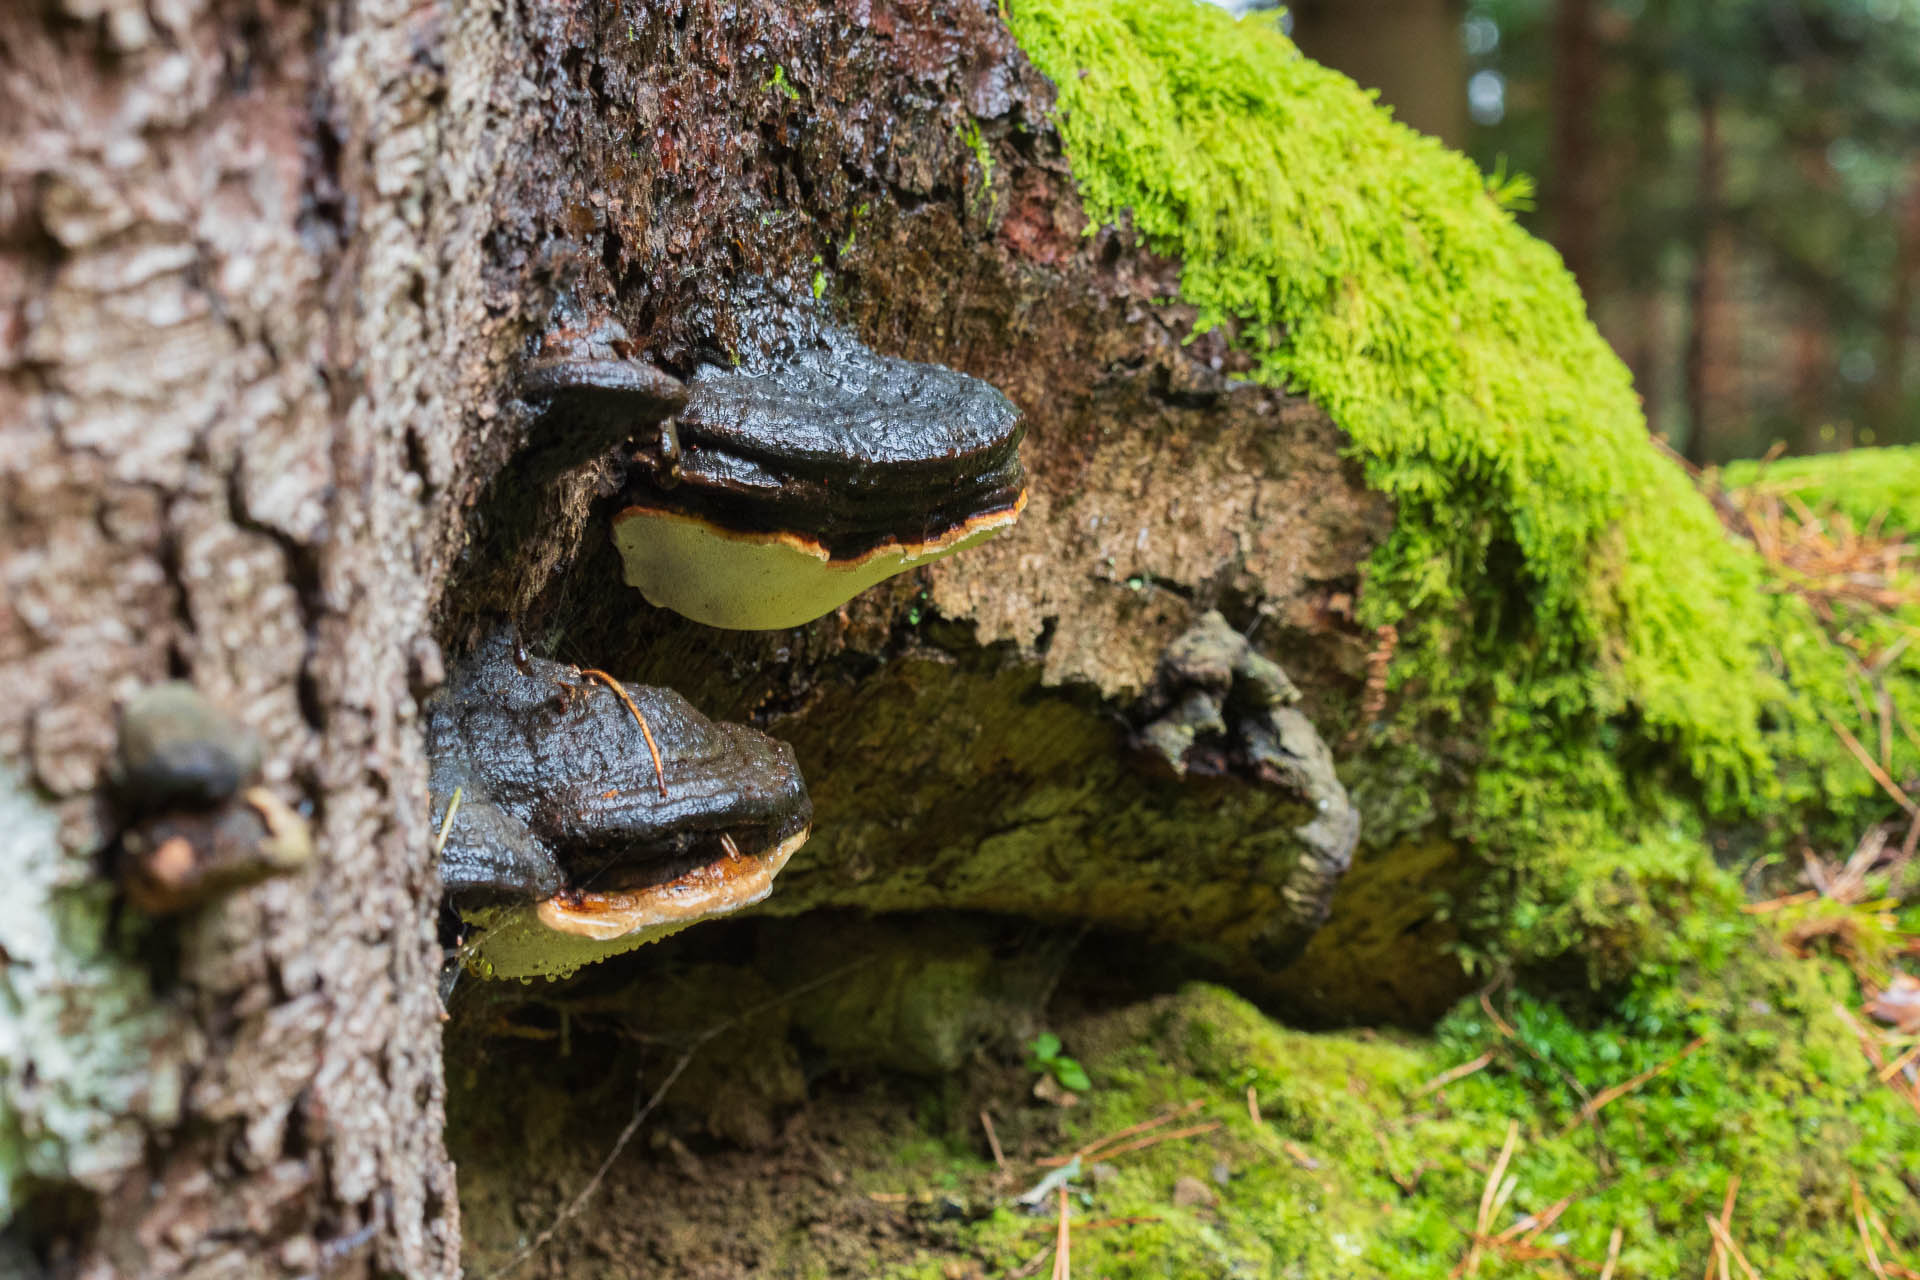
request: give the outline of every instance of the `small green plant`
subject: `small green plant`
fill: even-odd
[[[1026,1065],[1031,1072],[1051,1074],[1060,1086],[1073,1092],[1084,1092],[1091,1089],[1091,1081],[1079,1060],[1062,1054],[1062,1041],[1051,1032],[1042,1032],[1029,1046],[1033,1055]]]
[[[978,121],[969,119],[964,126],[958,126],[961,140],[971,152],[980,170],[981,178],[980,185],[969,194],[970,206],[976,209],[990,209],[993,199],[994,156],[991,146],[980,130]]]
[[[785,95],[788,99],[797,101],[800,95],[787,78],[783,65],[776,64],[770,77],[764,84],[763,88],[772,88]]]
[[[1485,187],[1490,198],[1504,211],[1510,213],[1531,211],[1535,208],[1536,184],[1532,176],[1518,171],[1509,172],[1504,154],[1497,158],[1494,170],[1484,176]]]

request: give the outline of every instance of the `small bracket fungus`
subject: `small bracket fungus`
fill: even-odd
[[[108,769],[108,783],[129,819],[114,848],[115,870],[132,905],[153,915],[173,914],[304,864],[311,857],[311,842],[306,822],[265,787],[247,785],[260,768],[261,750],[257,739],[217,710],[188,683],[170,682],[142,690],[123,710],[115,756]]]
[[[889,576],[976,543],[1015,522],[1026,501],[1018,450],[1024,427],[1018,410],[991,385],[947,368],[878,355],[847,333],[794,308],[765,307],[752,314],[736,367],[704,366],[691,380],[685,405],[661,433],[657,448],[636,453],[612,532],[629,581],[652,603],[708,625],[734,629],[776,629],[810,622]],[[625,398],[629,372],[617,363],[579,361],[565,375],[577,398],[589,387],[604,397]]]
[[[467,953],[468,968],[487,978],[555,977],[677,931],[696,921],[751,905],[767,896],[777,873],[810,833],[811,805],[790,747],[749,727],[709,721],[673,691],[634,685],[614,687],[566,665],[517,657],[510,629],[501,628],[426,705],[434,829],[445,833],[440,857],[443,883],[456,911],[477,933]]]
[[[1192,774],[1233,775],[1296,792],[1316,813],[1294,832],[1306,848],[1281,888],[1288,915],[1271,929],[1265,959],[1280,963],[1326,920],[1333,891],[1349,866],[1360,836],[1360,818],[1336,774],[1332,755],[1307,717],[1293,706],[1301,695],[1282,668],[1259,653],[1216,612],[1211,611],[1166,649],[1143,705],[1145,720],[1134,736],[1137,748],[1177,778]]]
[[[661,454],[673,454],[670,420],[687,402],[687,389],[678,379],[644,361],[627,357],[632,345],[619,324],[607,319],[587,331],[564,327],[547,334],[540,353],[521,374],[518,394],[537,410],[525,451],[516,462],[515,477],[522,482],[540,483],[603,456],[631,438],[651,435],[659,441]]]
[[[535,481],[545,480],[602,455],[632,437],[659,432],[662,454],[674,453],[669,420],[687,401],[687,390],[680,381],[643,361],[618,359],[582,360],[557,357],[534,362],[522,377],[521,395],[541,407],[536,434],[521,462],[523,477]]]

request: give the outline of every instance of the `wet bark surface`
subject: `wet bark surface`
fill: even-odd
[[[1208,944],[1222,962],[1284,962],[1306,939],[1273,931],[1309,812],[1296,788],[1143,770],[1132,750],[1163,653],[1213,608],[1300,686],[1299,712],[1336,748],[1360,720],[1370,645],[1350,623],[1360,564],[1392,517],[1341,457],[1342,435],[1314,405],[1248,383],[1222,335],[1193,336],[1191,312],[1167,302],[1179,273],[1118,228],[1087,229],[1048,112],[1052,91],[1015,49],[992,3],[530,5],[518,8],[71,3],[0,13],[0,491],[5,495],[0,618],[0,864],[30,890],[1,922],[0,978],[13,998],[0,1135],[29,1153],[13,1185],[16,1239],[60,1275],[452,1275],[460,1231],[444,1145],[434,877],[419,701],[498,618],[512,617],[535,652],[677,689],[709,716],[753,721],[794,745],[815,797],[817,834],[776,887],[772,910],[963,908]],[[1014,531],[957,558],[888,582],[817,624],[780,633],[716,632],[651,609],[626,587],[606,533],[617,476],[600,464],[539,481],[514,470],[534,416],[512,389],[549,329],[614,317],[640,354],[678,375],[737,328],[736,293],[752,280],[810,293],[877,352],[948,365],[992,382],[1028,415],[1029,508]],[[189,678],[265,741],[265,783],[313,824],[316,866],[159,925],[114,910],[95,860],[116,821],[96,793],[121,702],[139,685]],[[1350,882],[1376,885],[1273,980],[1306,1006],[1353,1016],[1420,1017],[1451,997],[1458,979],[1409,971],[1438,944],[1422,887],[1388,913],[1374,906],[1403,871],[1364,847]],[[1448,857],[1428,851],[1413,872],[1444,880]]]

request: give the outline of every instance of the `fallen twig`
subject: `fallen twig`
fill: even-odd
[[[1144,1135],[1124,1144],[1102,1150],[1098,1154],[1100,1159],[1108,1159],[1116,1155],[1142,1149],[1165,1142],[1178,1140],[1214,1131],[1222,1126],[1217,1120],[1163,1133]]]
[[[1055,1233],[1028,1260],[1013,1270],[1006,1273],[1005,1280],[1022,1280],[1037,1273],[1041,1264],[1051,1255],[1055,1255],[1059,1245],[1058,1230],[1056,1226]],[[1077,1229],[1081,1232],[1117,1227],[1148,1224],[1162,1221],[1161,1217],[1154,1215],[1133,1215],[1096,1220],[1079,1224]]]
[[[1623,1242],[1624,1232],[1621,1226],[1616,1225],[1611,1234],[1607,1254],[1598,1280],[1612,1280]]]
[[[1444,1071],[1418,1087],[1412,1097],[1423,1097],[1478,1072],[1491,1064],[1495,1058],[1494,1052],[1490,1050],[1471,1060]]]
[[[1894,802],[1911,817],[1920,814],[1920,805],[1902,791],[1852,734],[1832,714],[1823,711],[1824,716],[1848,749],[1862,765],[1873,779]]]
[[[1556,1202],[1540,1214],[1524,1216],[1494,1238],[1495,1244],[1503,1244],[1517,1239],[1523,1243],[1529,1243],[1553,1224],[1575,1202],[1575,1197],[1570,1195]]]
[[[616,678],[604,671],[592,668],[576,668],[581,676],[602,681],[610,688],[625,705],[641,729],[656,775],[658,794],[664,800],[669,794],[664,774],[661,756],[649,724],[623,686]]]
[[[1042,1167],[1057,1167],[1078,1159],[1091,1159],[1109,1144],[1156,1128],[1197,1110],[1205,1104],[1203,1099],[1195,1099],[1180,1107],[1148,1120],[1140,1122],[1099,1138],[1066,1156],[1043,1157],[1035,1162]]]
[[[1037,1273],[1040,1266],[1055,1250],[1057,1242],[1053,1239],[1048,1239],[1036,1253],[1018,1267],[1006,1273],[1005,1280],[1022,1280]]]
[[[1760,1280],[1757,1274],[1749,1263],[1725,1226],[1710,1216],[1705,1220],[1716,1242],[1716,1246],[1724,1248],[1727,1252],[1723,1257],[1721,1269],[1722,1275],[1727,1274],[1724,1259],[1728,1255],[1739,1267],[1747,1280]]]
[[[1282,1149],[1300,1168],[1311,1171],[1318,1170],[1321,1166],[1320,1162],[1296,1142],[1289,1140],[1283,1140]]]
[[[1592,1102],[1592,1094],[1573,1074],[1532,1047],[1507,1020],[1494,1009],[1487,990],[1483,990],[1478,997],[1480,1006],[1504,1038],[1554,1074],[1587,1105]],[[1603,1167],[1610,1166],[1610,1161],[1607,1157],[1603,1133],[1596,1123],[1595,1138],[1600,1150]]]
[[[1898,1252],[1898,1247],[1872,1205],[1866,1201],[1862,1192],[1861,1203],[1867,1220],[1890,1254]],[[1920,1272],[1896,1261],[1883,1260],[1882,1265],[1887,1269],[1889,1276],[1905,1280],[1920,1280]]]
[[[1052,1276],[1052,1280],[1070,1280],[1070,1226],[1067,1188],[1063,1185],[1058,1188],[1058,1222]]]
[[[1477,1275],[1484,1246],[1491,1241],[1488,1232],[1496,1212],[1496,1205],[1506,1199],[1500,1189],[1518,1141],[1519,1124],[1517,1120],[1510,1120],[1505,1140],[1499,1154],[1490,1169],[1484,1186],[1468,1253],[1449,1275],[1453,1277]]]
[[[1878,1071],[1878,1079],[1883,1083],[1890,1081],[1892,1077],[1905,1071],[1920,1059],[1920,1044],[1915,1044],[1903,1052],[1896,1058]]]
[[[1004,1173],[1008,1167],[989,1112],[983,1108],[978,1114],[986,1135],[990,1150],[997,1168]]]
[[[1888,1272],[1879,1259],[1868,1224],[1863,1194],[1856,1178],[1850,1175],[1852,1205],[1862,1246],[1870,1269],[1879,1280],[1889,1280]]]
[[[1392,1153],[1385,1135],[1376,1127],[1372,1133],[1381,1152],[1382,1164],[1390,1178],[1408,1195],[1412,1195],[1427,1167],[1423,1161],[1409,1177],[1403,1177],[1394,1169]]]
[[[1872,1032],[1860,1024],[1844,1006],[1837,1003],[1833,1006],[1836,1013],[1854,1034],[1863,1051],[1877,1073],[1886,1070],[1886,1061]],[[1886,1084],[1908,1103],[1916,1112],[1920,1114],[1920,1090],[1902,1073],[1893,1073],[1883,1078]]]
[[[453,821],[461,802],[463,788],[457,785],[452,794],[432,851],[436,860],[441,856]]]
[[[1714,1242],[1709,1252],[1703,1280],[1715,1280],[1716,1271],[1720,1280],[1731,1280],[1730,1261],[1738,1256],[1744,1271],[1751,1277],[1751,1271],[1732,1240],[1730,1228],[1740,1182],[1739,1175],[1730,1175],[1719,1219],[1707,1216],[1707,1225]]]

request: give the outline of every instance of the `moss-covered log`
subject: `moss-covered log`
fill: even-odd
[[[1149,938],[1166,973],[1203,966],[1319,1019],[1429,1022],[1471,985],[1471,966],[1541,967],[1623,991],[1692,947],[1680,916],[1732,899],[1715,857],[1850,839],[1893,804],[1835,730],[1865,669],[1889,705],[1920,721],[1920,645],[1897,647],[1911,609],[1822,623],[1647,440],[1630,389],[1553,254],[1523,234],[1480,175],[1261,28],[1181,0],[809,4],[674,2],[444,12],[373,3],[325,13],[100,3],[0,15],[1,113],[0,314],[8,611],[0,617],[0,863],[18,889],[0,912],[0,1204],[23,1213],[7,1242],[74,1273],[142,1263],[148,1274],[451,1273],[457,1232],[441,1141],[431,840],[418,703],[503,615],[544,655],[679,689],[709,716],[750,720],[793,743],[814,795],[817,834],[784,874],[763,920],[609,965],[566,990],[466,986],[455,1001],[463,1159],[490,1227],[532,1230],[561,1198],[549,1182],[496,1216],[525,1177],[526,1128],[603,1137],[627,1080],[565,1090],[574,1025],[614,1042],[728,1010],[754,1009],[737,1054],[687,1095],[729,1142],[771,1142],[810,1068],[943,1069],[1029,1025],[1083,925],[1119,974]],[[520,375],[555,327],[613,319],[637,353],[678,376],[737,334],[744,299],[768,283],[813,299],[875,349],[991,381],[1028,415],[1029,506],[1014,531],[789,632],[720,634],[648,607],[626,586],[607,532],[617,485],[604,463],[550,475]],[[116,834],[99,788],[124,696],[168,674],[190,678],[265,740],[266,778],[313,819],[319,870],[241,893],[172,925],[117,918],[95,856]],[[840,947],[877,956],[875,973],[774,1013],[754,1003],[786,976],[831,974]],[[1920,742],[1888,735],[1883,771],[1899,786],[1920,770]],[[1209,687],[1192,647],[1246,640]],[[690,1199],[700,1158],[661,1139]],[[848,924],[870,913],[932,912],[917,924]],[[507,1034],[562,1065],[500,1050]]]

